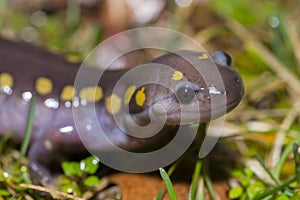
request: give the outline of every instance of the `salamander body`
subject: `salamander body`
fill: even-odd
[[[86,151],[78,132],[73,116],[73,111],[85,113],[87,108],[91,105],[95,106],[97,120],[89,122],[89,115],[81,122],[87,130],[99,123],[105,134],[113,144],[130,151],[138,151],[161,146],[173,138],[180,123],[189,124],[200,122],[205,122],[218,117],[230,111],[237,106],[244,94],[243,84],[239,75],[230,67],[231,61],[229,56],[222,52],[217,52],[211,56],[204,52],[181,51],[160,56],[148,63],[168,66],[169,70],[163,71],[159,68],[153,68],[146,76],[164,84],[151,83],[140,86],[135,85],[134,80],[122,85],[122,92],[118,94],[113,91],[114,87],[122,76],[127,73],[128,69],[111,71],[107,70],[103,73],[98,85],[89,85],[89,80],[78,87],[73,86],[80,64],[73,64],[66,61],[61,57],[25,43],[16,43],[1,39],[0,44],[0,130],[1,134],[5,134],[12,130],[15,132],[11,138],[17,142],[22,142],[26,125],[31,97],[36,94],[35,113],[29,155],[31,171],[35,180],[49,182],[52,177],[48,167],[54,162],[60,161],[70,154],[79,154]],[[124,120],[124,126],[130,130],[132,123],[129,118],[141,125],[146,125],[151,121],[150,116],[160,119],[162,114],[166,115],[165,124],[159,133],[149,138],[136,138],[125,133],[115,122],[113,115],[119,113],[122,107],[129,105],[129,114],[120,117]],[[206,77],[198,73],[197,68],[209,73],[211,66],[215,66],[219,73],[219,80],[215,82],[216,76]],[[219,101],[213,110],[210,95],[226,97],[226,103]],[[111,147],[106,143],[97,140],[96,147],[99,151],[107,151]],[[97,69],[87,68],[84,72],[88,78],[93,79]],[[190,102],[197,102],[196,109],[194,104]],[[184,113],[182,109],[181,104],[184,105]],[[223,85],[219,86],[220,79]],[[78,128],[84,133],[84,129]]]

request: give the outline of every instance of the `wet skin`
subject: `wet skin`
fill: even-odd
[[[210,56],[203,52],[181,51],[163,55],[149,62],[154,64],[162,64],[171,68],[165,72],[158,68],[153,68],[148,76],[161,83],[165,86],[154,83],[135,88],[134,81],[123,86],[123,94],[112,94],[115,84],[128,70],[105,71],[97,86],[89,85],[88,81],[79,87],[74,88],[74,81],[80,64],[73,64],[66,61],[61,57],[25,43],[16,43],[0,39],[0,56],[1,60],[0,71],[0,131],[3,135],[14,129],[12,139],[20,144],[23,140],[31,96],[36,95],[35,115],[29,155],[31,174],[36,182],[51,182],[52,174],[49,165],[60,162],[70,155],[80,154],[86,150],[80,139],[73,119],[72,108],[84,113],[87,107],[94,104],[96,109],[97,121],[92,123],[99,123],[107,137],[116,145],[126,150],[137,151],[159,146],[172,138],[180,124],[189,124],[206,122],[225,114],[237,106],[243,97],[244,89],[241,77],[230,67],[231,61],[228,55],[219,51]],[[160,132],[149,138],[136,138],[126,134],[117,126],[112,116],[120,111],[125,105],[129,105],[129,113],[123,115],[124,124],[129,130],[133,125],[131,119],[142,125],[148,125],[151,116],[158,120],[165,117],[166,122]],[[105,151],[111,147],[97,140],[97,147],[99,151]],[[88,68],[84,71],[88,77],[92,79],[97,69]],[[217,69],[218,76],[210,72]],[[90,91],[97,94],[91,98]],[[215,103],[212,105],[212,95]]]

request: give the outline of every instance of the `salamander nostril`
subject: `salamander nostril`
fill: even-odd
[[[238,84],[241,84],[241,80],[239,78],[235,78],[235,82]]]

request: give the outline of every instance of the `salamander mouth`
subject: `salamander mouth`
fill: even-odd
[[[152,105],[148,110],[149,114],[148,114],[154,121],[165,120],[167,125],[192,124],[201,123],[209,121],[215,119],[224,115],[230,111],[238,105],[242,98],[241,96],[240,98],[234,101],[230,102],[229,102],[225,105],[218,105],[214,106],[214,108],[209,107],[205,108],[198,108],[194,105],[190,107],[188,106],[184,107],[184,111],[181,111],[181,109],[172,110],[168,112],[166,110],[163,105],[158,102]]]
[[[244,94],[242,89],[240,93],[236,98],[222,97],[214,99],[215,104],[200,104],[202,103],[194,100],[194,104],[190,103],[182,106],[177,102],[177,104],[172,103],[172,99],[170,98],[161,99],[157,101],[145,110],[139,113],[131,114],[131,117],[142,126],[151,123],[157,123],[161,124],[163,121],[165,125],[175,125],[194,124],[207,122],[222,116],[234,109],[238,105],[242,99]],[[232,99],[229,101],[227,100]]]

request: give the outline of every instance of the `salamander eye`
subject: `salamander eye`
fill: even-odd
[[[175,88],[176,95],[180,102],[183,103],[188,103],[192,101],[195,95],[195,92],[199,89],[197,85],[193,83],[187,81],[183,81],[183,82],[178,83]]]

